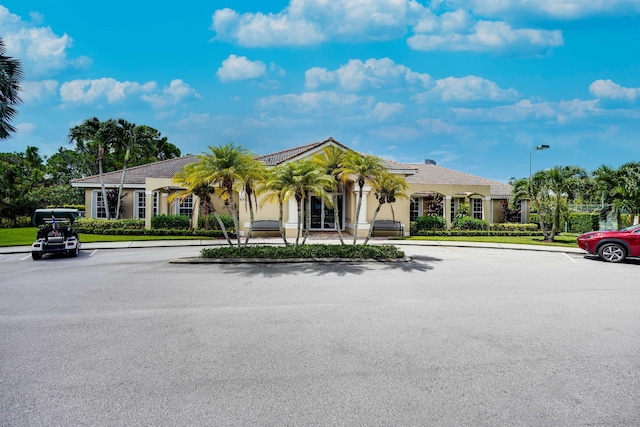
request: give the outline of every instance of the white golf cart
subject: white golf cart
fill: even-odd
[[[79,214],[77,209],[59,208],[51,209],[37,209],[34,214],[32,219],[32,223],[39,228],[37,234],[37,239],[32,245],[32,256],[33,260],[38,260],[42,258],[43,254],[50,253],[60,253],[76,257],[78,256],[80,248],[80,240],[77,232],[72,229],[72,226]]]

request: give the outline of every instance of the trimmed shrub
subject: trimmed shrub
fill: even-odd
[[[415,221],[415,230],[439,230],[446,229],[447,226],[445,218],[441,216],[435,216],[431,215],[429,216],[425,216],[417,217]]]
[[[190,229],[190,217],[183,215],[167,215],[163,214],[153,216],[151,220],[151,225],[152,229]]]
[[[496,223],[490,225],[489,229],[492,231],[522,231],[529,232],[538,231],[539,227],[537,224],[510,223]]]
[[[220,216],[224,225],[227,230],[234,229],[234,224],[233,219],[231,215],[224,214]],[[220,229],[219,225],[214,215],[207,215],[210,229],[216,230]],[[201,215],[198,219],[198,229],[205,229],[205,217]]]
[[[202,258],[231,258],[276,259],[293,259],[297,258],[308,259],[330,258],[359,259],[374,259],[378,260],[395,259],[404,258],[404,253],[394,246],[390,245],[377,245],[373,246],[365,245],[334,245],[313,244],[309,245],[289,246],[253,246],[205,248],[201,250]]]
[[[568,221],[568,232],[573,233],[578,233],[580,234],[591,231],[598,230],[599,226],[599,214],[595,213],[570,213]]]
[[[466,236],[495,236],[518,237],[541,236],[543,235],[540,231],[510,231],[500,230],[496,231],[490,230],[443,230],[439,231],[433,230],[419,230],[416,235],[419,236],[441,236],[445,237]]]
[[[489,230],[489,223],[485,220],[474,218],[467,216],[461,216],[454,219],[452,223],[452,229],[465,230]]]

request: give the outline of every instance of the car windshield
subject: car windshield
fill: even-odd
[[[625,232],[629,232],[633,233],[636,232],[640,232],[640,224],[636,224],[622,229],[619,231]]]

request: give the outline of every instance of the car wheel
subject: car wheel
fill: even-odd
[[[623,261],[626,257],[626,251],[621,245],[614,243],[607,243],[598,248],[598,254],[604,261],[617,263]]]
[[[42,253],[38,252],[32,252],[32,259],[35,260],[40,260],[42,257]]]

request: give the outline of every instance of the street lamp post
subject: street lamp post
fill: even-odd
[[[535,149],[537,151],[549,149],[551,145],[543,144],[531,148],[530,152],[529,171],[528,189],[529,191],[529,201],[531,201],[532,195],[531,179],[532,175],[532,153]],[[528,210],[529,212],[530,210],[530,206]]]
[[[543,144],[531,148],[530,153],[529,172],[529,184],[530,184],[532,173],[532,153],[535,149],[537,151],[549,149],[551,145]]]

